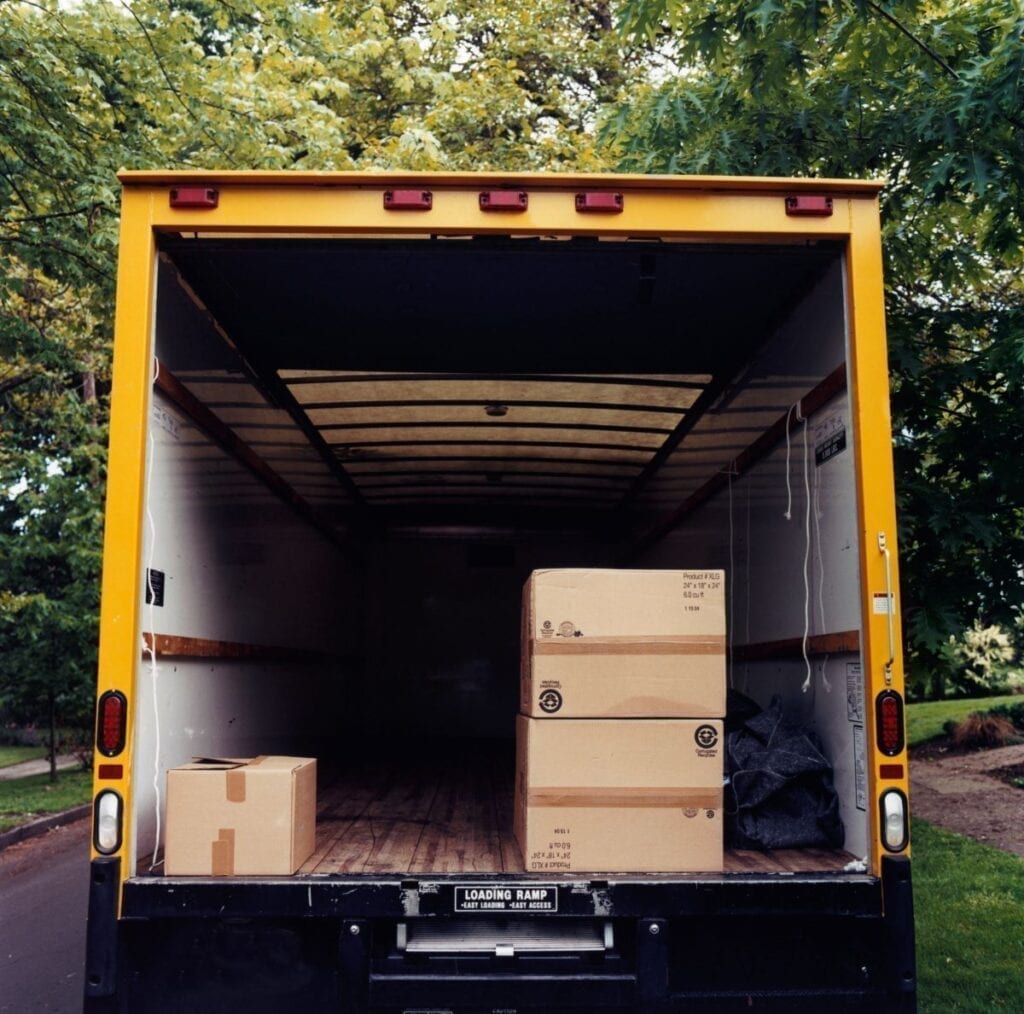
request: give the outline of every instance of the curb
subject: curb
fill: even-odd
[[[6,832],[0,833],[0,851],[19,842],[36,837],[56,827],[76,821],[90,815],[94,806],[89,803],[60,813],[50,815],[14,828]]]

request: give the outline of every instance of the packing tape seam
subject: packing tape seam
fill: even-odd
[[[625,789],[610,791],[605,787],[592,788],[545,788],[528,790],[526,794],[527,806],[543,807],[616,808],[676,808],[721,809],[723,797],[721,792],[681,792],[669,790],[651,790]]]
[[[211,871],[214,876],[229,876],[234,874],[235,860],[235,839],[236,833],[234,828],[219,828],[217,838],[211,842]]]

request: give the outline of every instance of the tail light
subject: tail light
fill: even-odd
[[[879,694],[876,700],[876,736],[879,750],[887,756],[895,756],[904,750],[904,709],[902,697],[894,691],[886,690]]]
[[[116,756],[124,749],[126,736],[127,702],[125,695],[119,691],[106,691],[100,698],[98,705],[96,744],[100,753],[108,757]]]
[[[906,848],[908,837],[907,800],[903,792],[897,789],[891,789],[884,792],[880,798],[881,834],[883,844],[888,851],[899,852]]]
[[[115,791],[107,789],[97,795],[94,806],[94,846],[99,853],[106,855],[116,852],[120,847],[122,839],[123,805],[121,797]]]

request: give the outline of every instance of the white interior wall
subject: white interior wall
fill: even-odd
[[[317,756],[335,752],[347,721],[347,690],[362,653],[362,576],[340,549],[274,496],[240,464],[219,448],[158,390],[151,404],[143,560],[164,575],[164,605],[145,605],[145,574],[139,580],[142,630],[160,634],[278,649],[271,658],[165,658],[154,664],[140,649],[136,680],[134,761],[135,851],[142,858],[154,852],[159,809],[162,832],[167,769],[197,756],[246,756],[283,752]],[[223,341],[189,304],[177,297],[158,319],[157,353],[162,361],[189,358],[208,347],[212,357],[223,357]]]
[[[636,561],[639,566],[724,568],[727,572],[729,646],[803,637],[806,622],[809,635],[861,629],[859,545],[849,400],[845,392],[832,399],[803,426],[795,425],[790,439],[787,488],[787,451],[785,441]],[[863,703],[854,692],[860,685],[859,654],[811,659],[812,679],[804,692],[807,668],[802,657],[730,664],[730,685],[765,705],[778,693],[792,718],[812,723],[832,764],[846,833],[846,849],[860,856],[867,852],[868,828],[863,796]],[[804,377],[807,392],[846,359],[845,303],[841,268],[837,264],[793,314],[745,376],[747,381],[786,388],[794,377]],[[818,464],[814,449],[840,428],[845,429],[845,450]],[[708,420],[708,426],[729,425],[727,411]],[[742,398],[733,403],[742,411]]]

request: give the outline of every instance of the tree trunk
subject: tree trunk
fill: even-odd
[[[93,403],[97,401],[96,382],[96,377],[94,372],[90,371],[82,374],[82,400],[87,403]]]
[[[49,729],[50,733],[49,742],[50,782],[57,783],[57,765],[56,761],[57,755],[56,712],[55,696],[52,691],[49,695]]]

